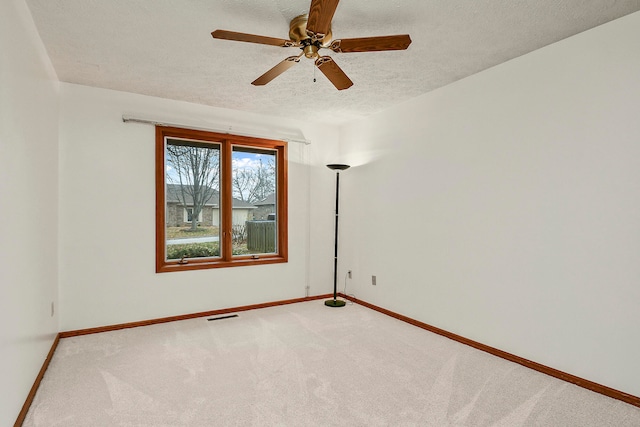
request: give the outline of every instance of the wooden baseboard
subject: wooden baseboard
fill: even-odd
[[[236,307],[209,311],[168,317],[147,320],[106,326],[76,330],[68,331],[60,333],[60,338],[65,338],[77,336],[104,332],[151,325],[202,317],[219,315],[271,307],[328,298],[333,297],[332,293],[314,296],[292,299]]]
[[[341,297],[366,307],[421,328],[477,349],[518,364],[598,393],[624,402],[635,406],[640,407],[640,397],[635,396],[567,373],[518,356],[481,343],[469,339],[408,317],[374,305],[347,295],[340,294]]]
[[[44,362],[25,401],[25,402],[14,424],[14,427],[18,427],[22,426],[31,405],[44,375],[47,369],[60,340],[61,337],[59,333],[58,333],[55,338]]]

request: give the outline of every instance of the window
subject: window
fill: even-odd
[[[287,170],[285,142],[177,128],[157,126],[156,134],[156,272],[162,272],[287,262]],[[273,215],[261,215],[266,208]]]
[[[184,209],[184,222],[186,222],[190,223],[193,221],[194,213],[194,209],[193,207],[189,207]],[[202,222],[202,210],[200,210],[197,221],[200,223]]]

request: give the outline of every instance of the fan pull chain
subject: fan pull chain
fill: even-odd
[[[316,80],[316,68],[314,65],[313,70],[313,81],[315,84]]]

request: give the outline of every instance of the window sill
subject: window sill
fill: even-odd
[[[229,261],[205,259],[190,259],[185,263],[179,263],[179,260],[162,263],[156,266],[156,273],[161,273],[181,271],[221,268],[236,267],[259,265],[282,263],[288,262],[286,257],[278,255],[259,255],[258,258],[248,257],[239,257]]]

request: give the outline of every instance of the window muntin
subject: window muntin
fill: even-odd
[[[156,268],[158,272],[283,262],[287,262],[287,229],[286,142],[158,126],[156,130]],[[266,208],[270,213],[269,218],[254,218],[253,214]],[[197,214],[198,221],[188,221]],[[180,215],[174,212],[181,208]]]

